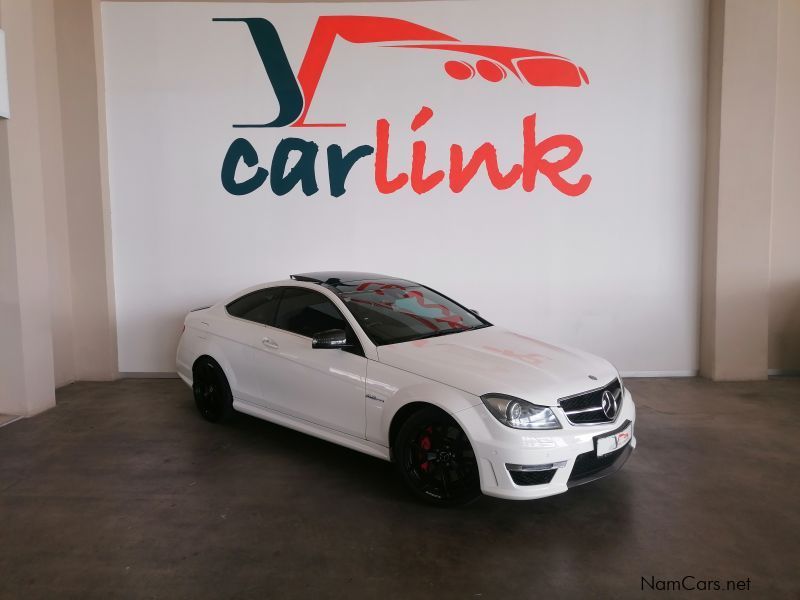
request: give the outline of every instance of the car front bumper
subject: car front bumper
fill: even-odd
[[[637,445],[634,430],[636,411],[631,394],[625,390],[619,413],[613,422],[596,425],[572,425],[560,407],[552,407],[563,429],[537,431],[512,429],[498,422],[482,404],[459,412],[454,415],[469,436],[478,463],[482,492],[487,495],[508,499],[535,499],[566,492],[569,488],[606,476],[621,468]],[[596,439],[626,428],[630,424],[630,442],[599,459],[596,454]]]

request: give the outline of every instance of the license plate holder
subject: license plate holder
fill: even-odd
[[[596,453],[597,457],[602,457],[627,445],[632,440],[632,425],[628,420],[620,428],[612,432],[596,437]]]

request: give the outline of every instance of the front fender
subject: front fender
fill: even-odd
[[[391,426],[396,414],[413,403],[422,403],[438,407],[458,420],[457,413],[481,403],[480,398],[466,392],[406,371],[384,364],[369,360],[368,364],[366,386],[366,437],[370,441],[389,447]]]

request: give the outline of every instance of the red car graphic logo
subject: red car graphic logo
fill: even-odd
[[[554,54],[535,50],[502,46],[463,43],[455,37],[405,20],[387,17],[342,15],[344,16],[319,16],[299,71],[295,77],[276,29],[270,21],[262,18],[219,18],[214,21],[239,21],[247,24],[280,105],[280,114],[271,122],[262,124],[236,125],[240,127],[320,126],[341,127],[344,123],[307,123],[306,118],[335,41],[340,38],[350,43],[396,48],[419,49],[446,52],[450,57],[443,64],[446,75],[457,80],[468,80],[476,75],[491,83],[497,83],[511,76],[532,86],[555,87],[578,87],[589,82],[586,71],[568,59]]]

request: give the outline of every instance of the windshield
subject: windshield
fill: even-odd
[[[345,304],[375,345],[386,345],[459,332],[489,326],[488,322],[451,300],[424,286],[401,280],[386,281],[364,281],[351,285],[337,285],[337,290]]]

